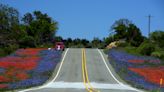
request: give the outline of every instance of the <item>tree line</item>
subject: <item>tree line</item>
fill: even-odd
[[[107,45],[104,40],[106,39],[102,39],[102,40],[97,37],[94,37],[93,40],[90,41],[86,39],[82,39],[76,38],[74,39],[70,38],[64,39],[60,36],[56,36],[55,38],[55,42],[64,42],[65,46],[68,48],[105,48],[106,44]]]
[[[113,41],[117,41],[122,40],[125,42],[120,44],[119,43],[119,47],[123,47],[123,49],[130,53],[140,55],[145,55],[158,57],[164,60],[164,31],[160,30],[156,30],[150,33],[150,37],[146,37],[142,35],[141,30],[133,23],[127,19],[118,19],[112,26],[110,32],[111,33],[109,37],[107,37],[108,43],[112,42]]]
[[[164,39],[163,41],[164,36],[164,32],[160,30],[155,31],[150,34],[150,38],[143,36],[139,27],[138,27],[131,21],[127,19],[122,19],[116,20],[110,28],[109,32],[109,36],[102,39],[95,37],[90,41],[86,39],[80,39],[78,38],[74,39],[70,38],[64,39],[60,36],[56,36],[56,33],[58,29],[58,22],[54,20],[47,14],[40,11],[34,11],[30,13],[28,12],[22,16],[21,17],[18,11],[18,10],[14,8],[7,5],[0,4],[0,56],[6,55],[10,53],[19,48],[40,47],[52,47],[55,43],[56,42],[63,41],[66,47],[87,48],[104,48],[112,42],[117,41],[122,41],[126,42],[118,45],[128,49],[128,51],[132,52],[133,50],[132,48],[135,48],[134,53],[135,51],[144,55],[149,55],[162,56],[161,53],[163,53],[164,49],[163,50],[164,44]]]
[[[15,50],[19,48],[35,47],[44,46],[45,44],[49,44],[52,43],[55,36],[56,32],[58,28],[58,22],[54,20],[45,13],[43,13],[40,11],[35,11],[31,13],[27,13],[22,17],[16,9],[7,5],[0,4],[0,50],[1,54],[8,54]]]

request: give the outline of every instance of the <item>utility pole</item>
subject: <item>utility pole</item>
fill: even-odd
[[[146,16],[148,17],[148,38],[150,38],[150,34],[151,30],[150,27],[151,29],[151,18],[154,17],[150,15]]]

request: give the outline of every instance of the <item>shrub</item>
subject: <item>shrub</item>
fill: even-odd
[[[11,53],[15,51],[15,50],[19,48],[19,45],[15,44],[11,45],[8,46],[3,48],[3,50],[4,50],[6,55]]]
[[[155,51],[151,53],[151,56],[159,57],[160,58],[164,57],[164,51]]]
[[[7,55],[6,54],[3,48],[0,48],[0,57],[3,56]]]
[[[33,37],[31,36],[25,36],[25,37],[21,39],[19,43],[20,43],[20,47],[24,48],[29,47],[36,47],[35,41]]]
[[[143,42],[137,49],[138,52],[143,55],[151,55],[151,53],[155,51],[155,47],[152,43],[148,42]]]
[[[137,48],[135,47],[128,46],[124,48],[126,52],[131,53],[129,54],[141,55],[137,52]]]
[[[151,53],[151,56],[157,57],[164,61],[164,51],[155,51]],[[163,63],[164,65],[164,62]]]
[[[116,44],[118,47],[126,47],[130,45],[129,43],[125,42],[120,42]]]
[[[36,47],[46,48],[50,48],[51,46],[51,48],[55,46],[55,44],[51,43],[47,43],[43,44],[39,46]]]
[[[20,45],[14,44],[13,45],[5,46],[7,47],[0,48],[0,57],[3,56],[5,56],[12,53],[13,52],[20,47],[18,46]]]

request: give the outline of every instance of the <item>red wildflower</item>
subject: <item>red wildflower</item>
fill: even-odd
[[[2,58],[1,57],[0,62],[10,61],[8,62],[19,62],[32,61],[37,61],[41,58],[34,56],[36,57],[11,57],[13,56],[9,57]]]
[[[11,57],[7,57],[7,59],[2,59],[0,63],[0,67],[3,68],[12,68],[10,67],[14,68],[26,70],[30,70],[35,68],[37,64],[36,60],[37,61],[39,61],[40,58],[38,57],[25,57],[27,58],[15,57],[16,58],[13,57],[9,58]]]
[[[130,70],[137,73],[142,76],[148,81],[153,83],[158,84],[160,83],[160,80],[161,78],[164,79],[164,68],[159,68],[161,67],[155,68],[147,67],[149,68],[129,68],[129,70]],[[163,85],[164,87],[164,82]]]
[[[15,81],[24,80],[28,78],[29,78],[28,74],[21,70],[14,69],[10,68],[12,69],[7,69],[5,73],[4,72],[3,77],[1,74],[0,78],[0,82],[11,82]]]
[[[24,80],[28,78],[28,77],[27,73],[23,72],[22,73],[18,73],[16,76],[16,78],[18,78],[20,80]]]
[[[10,79],[5,77],[1,75],[0,78],[0,82],[10,82]]]
[[[17,51],[16,52],[17,55],[24,56],[37,56],[41,50],[45,50],[47,48],[29,48],[25,49],[21,49]]]
[[[5,69],[10,68],[14,68],[24,70],[31,70],[35,68],[37,64],[37,62],[31,61],[27,62],[0,62],[0,67],[3,68],[7,68]]]
[[[9,86],[6,84],[0,84],[0,89],[7,88]]]
[[[133,63],[141,63],[139,64],[146,62],[143,60],[128,60],[128,62]]]

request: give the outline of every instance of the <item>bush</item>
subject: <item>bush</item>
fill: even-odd
[[[4,48],[5,53],[8,54],[12,53],[13,52],[20,47],[19,46],[18,44],[12,44],[14,45],[9,45],[9,46]]]
[[[13,52],[20,47],[18,46],[20,45],[14,44],[13,45],[5,46],[7,47],[0,48],[0,57],[3,56],[5,56],[12,53]]]
[[[20,43],[20,47],[22,48],[31,47],[36,47],[35,41],[33,37],[31,36],[25,36],[25,37],[21,39],[19,43]]]
[[[3,56],[7,55],[6,54],[3,48],[0,48],[0,57]]]
[[[126,47],[130,45],[129,43],[125,42],[119,42],[115,44],[119,47]]]
[[[128,46],[124,48],[125,51],[131,54],[137,55],[141,55],[137,52],[137,47]]]
[[[39,46],[36,47],[43,48],[52,48],[56,45],[52,43],[46,43],[44,44],[43,44]]]
[[[140,54],[145,55],[149,55],[147,56],[151,55],[151,53],[155,51],[155,45],[151,44],[153,43],[147,42],[143,42],[138,48],[137,50]]]
[[[164,62],[164,51],[155,51],[151,53],[151,56],[157,57],[163,60]]]

